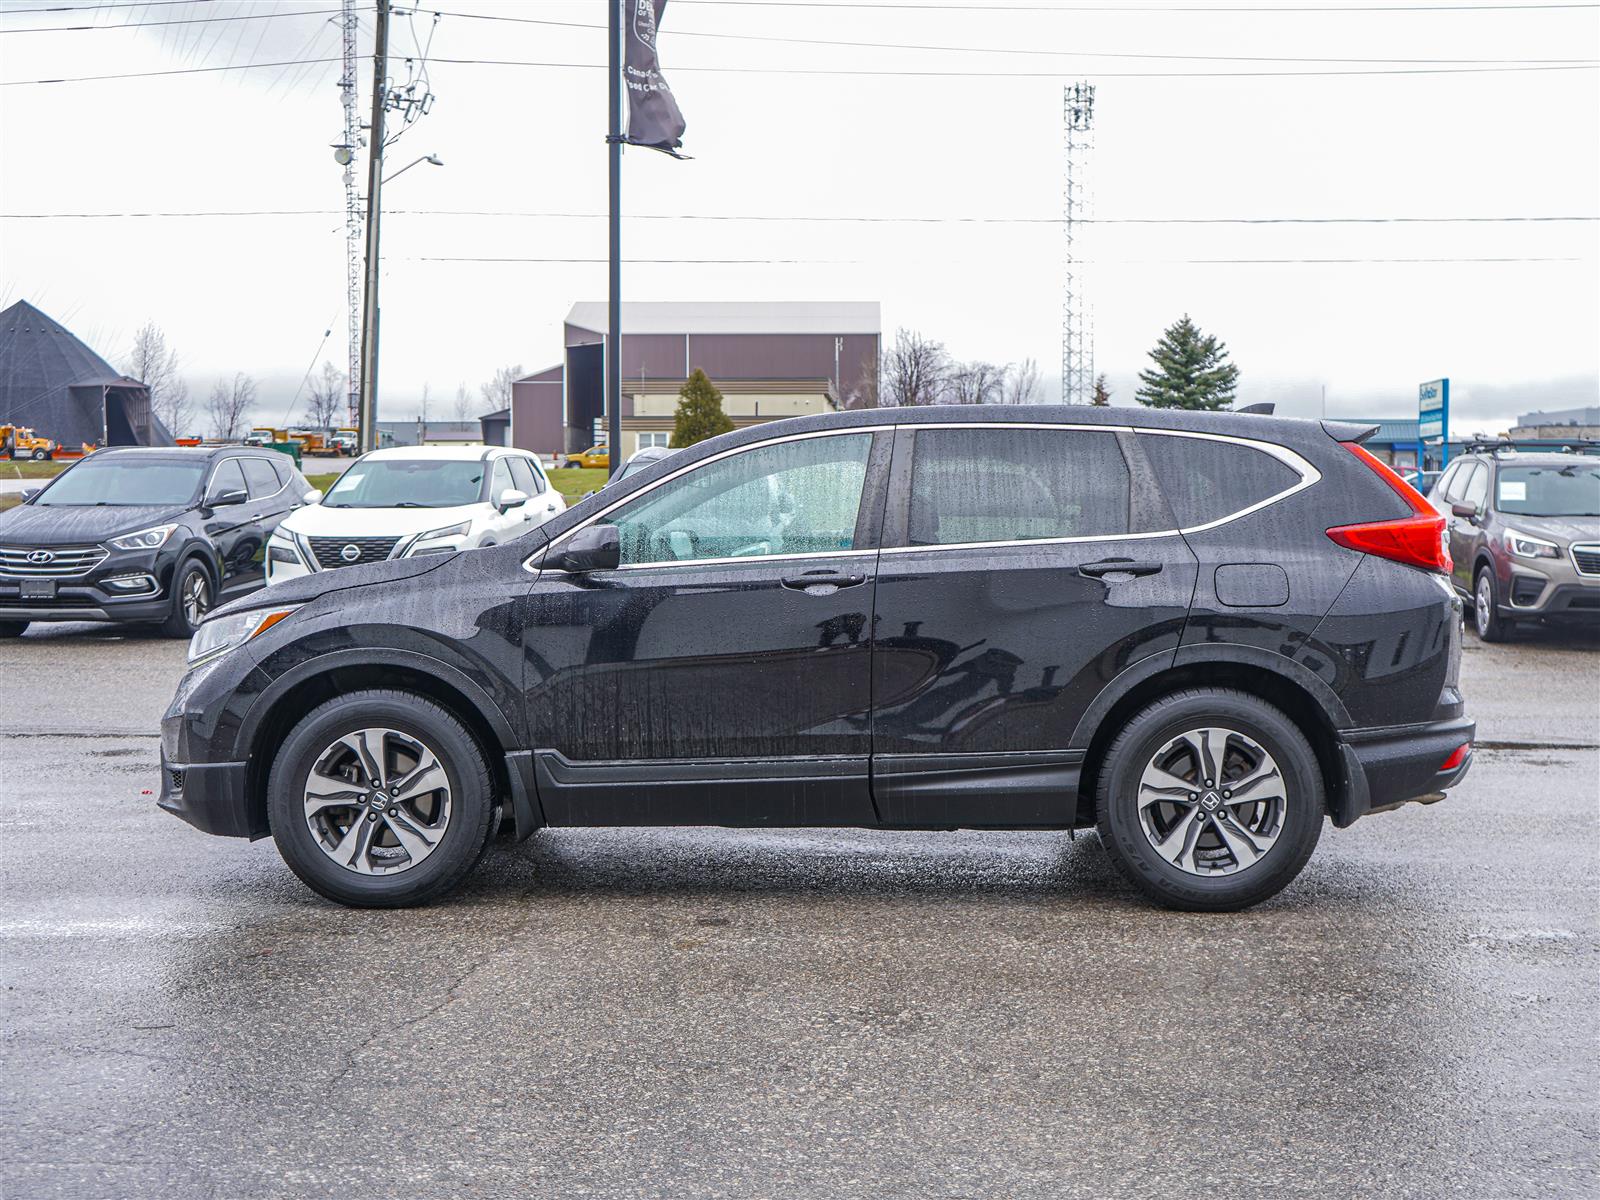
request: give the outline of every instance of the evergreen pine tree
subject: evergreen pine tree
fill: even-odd
[[[1149,407],[1209,410],[1227,409],[1232,404],[1239,372],[1237,366],[1229,362],[1226,347],[1214,337],[1202,334],[1185,313],[1181,320],[1166,330],[1150,354],[1156,369],[1141,371],[1137,400]]]
[[[674,417],[674,429],[669,445],[675,449],[684,448],[722,433],[731,432],[735,427],[722,408],[723,399],[722,394],[709,379],[702,369],[696,368],[679,391],[680,398]]]
[[[1091,402],[1092,406],[1110,406],[1111,393],[1106,385],[1106,376],[1102,372],[1094,379],[1093,392]]]

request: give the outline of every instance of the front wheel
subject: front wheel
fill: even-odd
[[[1480,569],[1476,579],[1474,595],[1474,627],[1481,641],[1492,643],[1506,641],[1510,635],[1512,623],[1499,615],[1493,569],[1486,566]]]
[[[1177,693],[1157,701],[1131,719],[1108,748],[1099,777],[1097,809],[1099,835],[1114,863],[1142,891],[1165,906],[1192,911],[1229,911],[1249,907],[1277,893],[1299,874],[1319,840],[1325,808],[1324,782],[1314,752],[1299,728],[1279,710],[1251,695],[1233,690],[1203,689]]]
[[[210,574],[197,559],[190,559],[182,563],[174,575],[174,584],[171,600],[171,611],[161,627],[162,633],[175,638],[190,638],[215,604]]]
[[[35,461],[43,462],[49,460],[51,456],[49,452],[43,449],[36,449],[31,453],[31,458]]]
[[[267,806],[272,834],[284,860],[301,880],[324,897],[354,907],[399,907],[424,903],[457,886],[478,861],[490,837],[494,811],[493,788],[483,756],[471,734],[449,711],[420,696],[393,690],[366,690],[335,698],[312,711],[287,737],[272,762]]]

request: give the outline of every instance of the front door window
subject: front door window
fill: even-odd
[[[606,518],[619,529],[623,566],[723,559],[839,553],[857,548],[857,523],[873,435],[862,433],[796,439],[765,445],[715,460],[661,484]]]

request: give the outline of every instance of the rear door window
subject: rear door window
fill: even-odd
[[[272,464],[260,458],[249,458],[240,460],[252,499],[260,499],[268,497],[280,490],[282,486]]]
[[[1130,475],[1114,432],[1028,428],[957,428],[919,427],[916,432],[907,526],[910,545],[949,545],[1110,536],[1129,532]]]
[[[1281,494],[1300,482],[1300,474],[1276,457],[1248,445],[1216,439],[1141,432],[1140,441],[1181,528],[1188,529],[1221,520]]]

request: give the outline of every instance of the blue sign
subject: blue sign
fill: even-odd
[[[1438,446],[1438,467],[1442,470],[1448,460],[1449,390],[1449,379],[1445,378],[1419,384],[1419,469],[1424,465],[1426,449],[1430,444]]]

